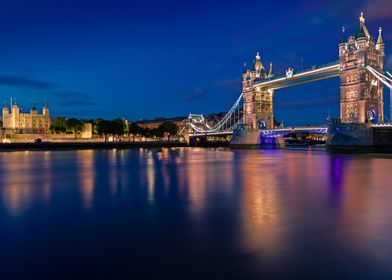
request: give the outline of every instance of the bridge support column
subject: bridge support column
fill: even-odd
[[[343,32],[342,41],[339,45],[340,69],[340,118],[343,123],[381,123],[384,121],[383,102],[383,85],[367,70],[366,65],[370,66],[382,74],[384,70],[384,43],[383,43],[380,29],[377,43],[369,33],[365,25],[365,20],[362,14],[359,20],[359,28],[357,34],[346,39]]]
[[[273,101],[273,96],[274,92],[271,90],[267,88],[256,88],[255,105],[255,111],[257,126],[258,129],[273,129],[274,127]]]
[[[243,85],[242,89],[244,102],[243,111],[244,123],[249,127],[253,129],[274,129],[273,100],[273,91],[267,87],[259,87],[255,86],[255,81],[265,80],[269,78],[273,77],[272,70],[272,65],[271,63],[269,73],[267,73],[261,61],[258,52],[255,58],[254,70],[246,70],[243,74]]]
[[[285,146],[285,141],[283,136],[277,136],[273,137],[269,136],[266,137],[261,134],[260,138],[261,138],[260,144],[260,148],[267,149],[277,149],[284,148]]]

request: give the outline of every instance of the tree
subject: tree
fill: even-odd
[[[178,131],[178,127],[174,122],[166,121],[162,123],[158,126],[158,131],[164,135],[168,135],[168,139],[170,140],[170,136],[172,136],[177,135]]]
[[[66,118],[62,117],[54,117],[53,121],[51,125],[51,130],[55,133],[65,133],[66,131]]]
[[[135,136],[137,135],[141,135],[142,133],[142,129],[137,123],[133,122],[131,123],[130,124],[128,129],[129,133],[133,136],[133,141],[135,141]]]
[[[65,127],[67,131],[67,132],[71,132],[75,134],[81,132],[81,131],[83,128],[83,122],[75,118],[68,118],[70,119],[66,119],[65,123]]]
[[[110,131],[112,134],[120,136],[120,135],[124,135],[126,130],[126,125],[124,120],[122,119],[115,119],[111,121],[110,127]]]
[[[128,132],[128,128],[126,124],[126,121],[123,119],[118,118],[118,119],[111,120],[97,119],[93,121],[93,129],[95,134],[104,136],[108,134],[117,135],[117,136],[121,136]]]
[[[107,120],[100,119],[96,119],[94,125],[95,123],[95,129],[96,134],[100,135],[104,135],[112,133],[111,132],[110,126],[111,128],[111,122]]]

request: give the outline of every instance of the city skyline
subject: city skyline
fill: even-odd
[[[173,1],[165,5],[143,4],[131,4],[124,1],[116,1],[108,7],[103,1],[66,2],[62,0],[54,5],[47,0],[32,4],[28,1],[19,1],[15,4],[2,4],[0,15],[1,31],[4,42],[0,47],[3,62],[0,68],[0,98],[7,101],[12,95],[26,109],[45,100],[52,109],[53,115],[89,118],[99,117],[108,118],[122,117],[133,120],[186,115],[190,112],[204,114],[226,111],[241,93],[241,77],[245,61],[249,68],[258,50],[265,67],[272,61],[275,74],[282,74],[290,66],[296,70],[337,60],[342,25],[348,35],[356,33],[359,13],[363,10],[370,33],[375,36],[380,25],[383,29],[383,35],[386,46],[386,69],[392,69],[389,44],[392,38],[391,16],[386,12],[391,5],[387,0],[362,2],[348,1],[335,6],[329,1],[314,3],[284,1],[284,5],[271,3],[266,10],[261,3],[237,4],[216,1],[213,5],[206,2],[189,4]],[[277,91],[275,95],[275,116],[278,121],[282,120],[287,124],[306,124],[310,114],[313,124],[323,123],[328,115],[339,116],[339,79],[328,80]],[[385,103],[389,105],[388,90],[385,89]]]

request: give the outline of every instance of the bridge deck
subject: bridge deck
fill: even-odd
[[[331,63],[318,66],[314,66],[308,69],[303,70],[292,75],[292,77],[288,77],[285,75],[272,78],[265,80],[266,79],[256,80],[254,86],[255,87],[268,88],[273,90],[301,84],[315,81],[339,76],[339,71],[340,65],[338,61],[336,61]]]
[[[329,127],[325,126],[303,126],[301,127],[291,127],[274,129],[266,130],[259,130],[260,133],[265,136],[277,136],[284,135],[296,132],[306,132],[315,133],[326,134]],[[189,134],[190,137],[203,136],[209,136],[228,135],[233,134],[233,131],[221,131],[217,132],[213,132],[199,133]]]

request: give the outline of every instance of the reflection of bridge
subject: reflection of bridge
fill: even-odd
[[[275,121],[273,107],[273,101],[274,91],[283,88],[334,77],[340,77],[340,118],[343,123],[371,123],[375,124],[384,122],[384,114],[383,87],[385,86],[392,90],[392,77],[388,72],[384,72],[385,48],[380,27],[377,42],[370,34],[365,24],[365,20],[362,13],[359,19],[359,31],[353,36],[346,38],[344,28],[342,34],[342,40],[339,46],[339,61],[321,65],[316,65],[301,71],[295,71],[291,68],[287,68],[286,75],[274,77],[271,64],[268,73],[263,65],[259,53],[255,56],[254,70],[247,69],[243,74],[242,92],[228,113],[218,122],[214,124],[208,123],[203,118],[192,115],[188,118],[188,128],[190,136],[199,135],[221,135],[230,134],[235,129],[239,128],[258,129],[263,136],[269,136],[282,135],[294,131],[304,131],[325,134],[327,131],[326,127],[307,127],[289,128],[275,127]],[[241,101],[243,110],[240,111]]]

